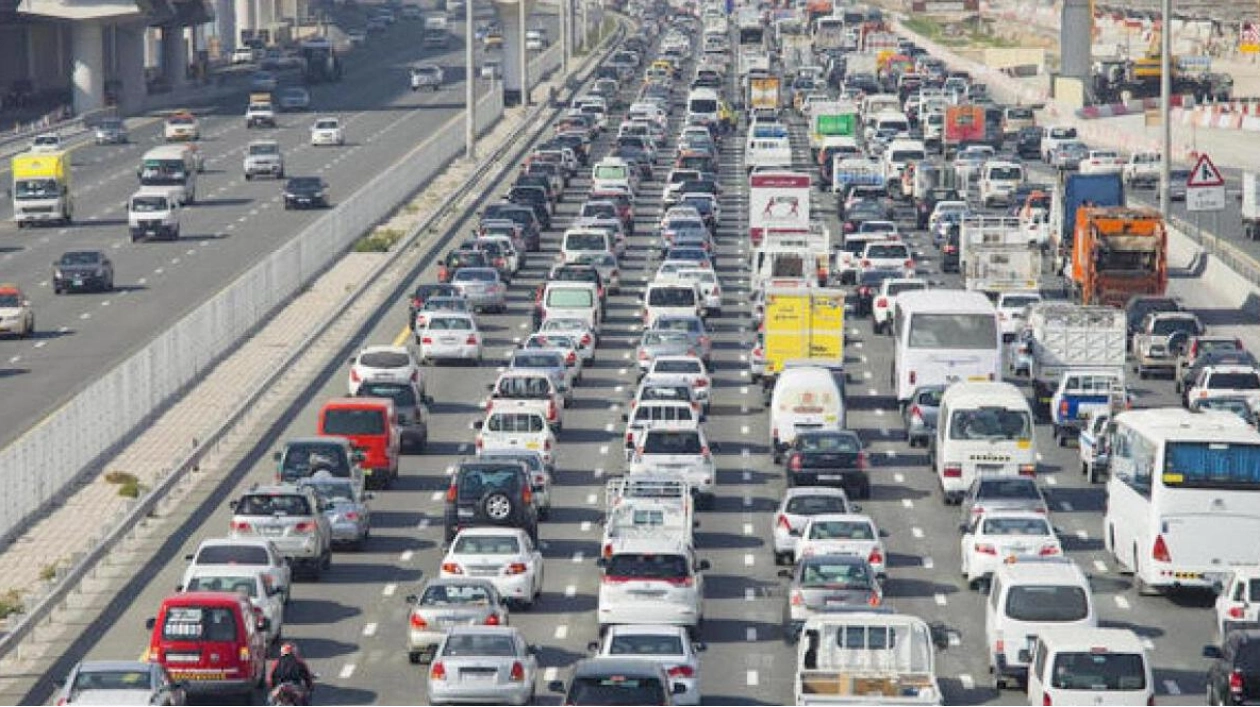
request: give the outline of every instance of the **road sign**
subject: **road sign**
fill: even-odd
[[[1192,212],[1215,211],[1223,210],[1225,206],[1225,195],[1224,180],[1221,174],[1206,154],[1202,154],[1195,165],[1191,170],[1186,182],[1186,210]]]
[[[1239,49],[1240,53],[1249,54],[1255,54],[1260,53],[1260,28],[1254,22],[1243,22],[1241,26]]]
[[[1207,154],[1201,154],[1194,167],[1190,172],[1186,184],[1187,188],[1224,187],[1224,180],[1220,172],[1211,161]]]

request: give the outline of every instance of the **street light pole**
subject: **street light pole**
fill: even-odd
[[[571,0],[561,0],[560,5],[560,31],[562,46],[562,73],[567,75],[570,57],[570,46],[569,27],[571,8]]]
[[[466,65],[465,88],[465,129],[466,157],[470,160],[476,160],[476,90],[477,72],[474,63],[474,0],[465,0],[465,61]]]
[[[1172,67],[1172,40],[1172,0],[1162,0],[1161,61],[1161,82],[1160,105],[1162,140],[1160,190],[1159,209],[1164,218],[1168,218],[1170,208],[1171,138],[1171,101],[1172,83],[1171,79]]]
[[[526,5],[526,0],[518,0],[518,16],[520,25],[519,34],[518,60],[520,65],[521,89],[521,106],[530,106],[530,90],[528,66],[528,55],[526,45],[526,22],[527,18]]]

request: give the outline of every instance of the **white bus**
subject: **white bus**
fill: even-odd
[[[1180,587],[1211,587],[1237,566],[1260,564],[1260,444],[1260,433],[1232,413],[1217,411],[1190,412],[1176,407],[1123,412],[1115,417],[1110,440],[1110,470],[1104,526],[1104,544],[1122,568],[1135,574],[1136,584],[1145,593]]]
[[[896,298],[893,323],[895,342],[890,380],[899,402],[908,401],[916,387],[931,384],[947,385],[959,381],[1000,381],[1001,353],[1000,329],[994,304],[982,293],[957,290],[931,290],[903,293]]]

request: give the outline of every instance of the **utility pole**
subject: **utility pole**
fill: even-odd
[[[471,162],[476,160],[476,94],[477,70],[474,64],[474,0],[465,0],[465,61],[466,65],[465,88],[465,130],[466,156]]]
[[[527,31],[526,24],[527,17],[526,8],[526,0],[518,0],[518,17],[520,26],[519,33],[518,61],[520,65],[521,87],[521,106],[530,106],[530,88],[528,66],[528,54],[526,46],[526,35]]]
[[[1172,53],[1172,0],[1162,0],[1161,61],[1161,83],[1160,106],[1162,141],[1161,160],[1160,192],[1159,207],[1162,215],[1166,220],[1169,215],[1170,200],[1169,196],[1172,149],[1171,131]]]

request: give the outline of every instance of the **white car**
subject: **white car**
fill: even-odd
[[[879,289],[873,297],[871,313],[873,328],[875,333],[890,333],[897,296],[902,292],[924,290],[929,289],[929,283],[924,279],[912,278],[888,278],[881,281]]]
[[[409,73],[411,90],[415,91],[423,88],[427,88],[433,91],[439,91],[445,80],[443,68],[435,64],[425,64],[411,69]]]
[[[348,394],[352,396],[356,395],[361,384],[366,381],[403,383],[416,382],[420,387],[422,395],[424,388],[419,364],[406,346],[374,345],[363,348],[357,355],[349,358],[350,368],[348,375]]]
[[[311,146],[343,146],[345,141],[343,129],[338,118],[334,117],[321,117],[316,119],[311,128],[310,141]]]
[[[604,570],[598,593],[597,618],[600,629],[620,624],[644,624],[681,626],[692,632],[697,631],[703,620],[704,577],[701,573],[709,568],[709,562],[695,559],[691,545],[681,541],[627,538],[616,541],[609,557],[601,557],[596,563]]]
[[[545,337],[554,334],[563,334],[575,337],[578,345],[578,354],[584,363],[590,363],[595,359],[596,337],[588,322],[583,319],[572,317],[551,317],[542,322],[536,333]]]
[[[190,569],[181,590],[185,592],[200,591],[212,591],[240,593],[248,597],[255,610],[270,622],[266,634],[268,645],[278,643],[282,635],[284,619],[284,589],[276,584],[271,573],[266,568],[254,566],[219,565],[203,565]]]
[[[556,437],[553,430],[542,413],[535,411],[516,411],[500,410],[490,412],[485,419],[473,423],[476,430],[475,445],[477,452],[499,450],[527,450],[541,453],[545,464],[555,465]]]
[[[711,379],[707,368],[699,357],[692,355],[675,355],[673,356],[658,356],[653,359],[652,364],[645,374],[644,381],[650,380],[657,383],[670,383],[687,385],[694,391],[696,399],[701,402],[706,413],[710,406]]]
[[[908,244],[899,241],[889,240],[867,242],[858,260],[858,276],[860,280],[862,273],[874,271],[892,271],[901,273],[903,277],[910,278],[915,275],[916,267],[912,252]]]
[[[878,527],[869,516],[857,513],[829,513],[812,516],[807,520],[796,545],[794,560],[799,562],[801,558],[816,555],[852,555],[866,557],[871,568],[882,581],[886,573],[886,553]]]
[[[1186,390],[1185,399],[1187,403],[1220,397],[1244,397],[1260,403],[1260,371],[1247,365],[1211,365],[1203,367]]]
[[[64,149],[63,141],[60,135],[56,133],[43,133],[37,135],[32,141],[30,147],[30,152],[39,153],[47,153],[58,152]]]
[[[846,492],[842,488],[828,487],[791,487],[786,489],[775,515],[773,530],[773,551],[776,565],[789,565],[793,563],[799,538],[809,518],[823,514],[846,514],[859,512],[861,508],[849,502]]]
[[[195,552],[184,557],[190,562],[181,581],[181,586],[187,586],[191,578],[205,567],[229,566],[239,570],[256,567],[270,575],[275,586],[281,589],[284,603],[289,602],[291,579],[291,566],[270,540],[245,538],[217,538],[203,540]]]
[[[713,270],[702,268],[690,268],[684,267],[677,270],[674,276],[678,282],[694,284],[702,295],[704,316],[717,317],[721,315],[722,303],[722,290],[717,275]]]
[[[542,555],[526,531],[518,528],[502,527],[478,527],[459,530],[442,560],[439,576],[444,579],[471,576],[488,579],[502,596],[523,609],[528,609],[542,593],[544,578],[544,563]]]
[[[966,529],[961,540],[961,573],[970,587],[975,587],[982,581],[993,575],[999,565],[1013,560],[1032,557],[1061,557],[1063,553],[1061,544],[1045,515],[1029,511],[991,511],[978,515]]]
[[[490,396],[486,404],[486,412],[505,411],[520,411],[538,412],[546,418],[548,425],[559,432],[563,427],[563,412],[565,405],[565,392],[550,372],[536,369],[518,368],[503,371],[495,382],[489,385]]]
[[[1260,566],[1252,565],[1231,568],[1228,578],[1223,582],[1215,603],[1216,622],[1218,639],[1222,641],[1229,631],[1239,624],[1247,624],[1260,621]]]
[[[1124,170],[1125,162],[1117,151],[1099,149],[1095,150],[1089,150],[1087,156],[1079,163],[1079,174],[1120,174]]]
[[[1025,313],[1027,307],[1042,301],[1041,293],[1034,291],[1011,291],[999,293],[996,305],[1001,332],[1004,341],[1012,340],[1025,326]]]
[[[245,46],[235,48],[231,55],[231,64],[247,64],[253,62],[255,58],[254,50],[250,47]]]
[[[627,658],[641,658],[661,664],[673,685],[683,685],[683,692],[672,695],[672,705],[699,705],[701,696],[700,663],[698,653],[705,651],[705,644],[692,641],[684,627],[646,624],[612,625],[601,641],[592,643],[589,647],[596,657]]]
[[[716,465],[712,455],[716,450],[706,437],[702,428],[692,422],[688,424],[647,428],[636,440],[636,446],[628,468],[630,474],[674,473],[686,480],[695,493],[698,507],[710,507],[714,500]]]
[[[482,338],[473,315],[453,312],[432,312],[425,317],[423,324],[418,324],[414,337],[419,347],[419,359],[424,362],[435,362],[445,360],[458,360],[479,365],[482,359]]]

